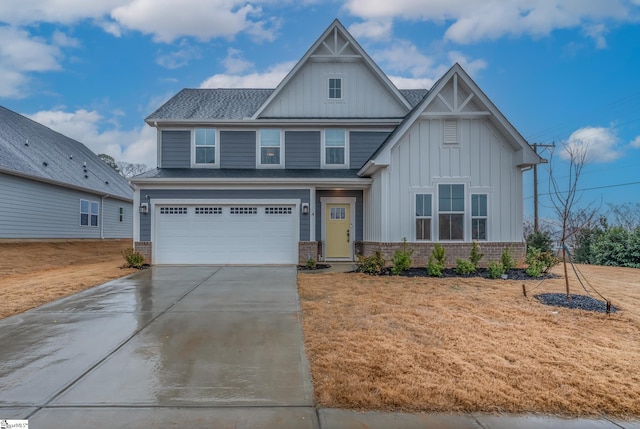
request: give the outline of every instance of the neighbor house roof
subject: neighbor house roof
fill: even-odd
[[[131,201],[134,193],[127,180],[123,177],[83,144],[19,114],[0,106],[0,172],[12,174],[98,194],[105,195]]]
[[[186,89],[182,90],[144,120],[151,126],[157,121],[198,121],[221,120],[238,120],[249,119],[271,94],[275,89],[255,89],[233,88],[225,89],[220,88],[216,89]],[[427,89],[407,89],[399,91],[412,107],[418,104],[427,93]]]

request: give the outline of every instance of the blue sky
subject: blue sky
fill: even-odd
[[[562,148],[565,144],[588,147],[590,161],[584,169],[579,188],[586,188],[582,201],[606,205],[640,201],[640,0],[393,0],[293,1],[183,0],[24,0],[0,2],[0,104],[87,144],[95,153],[106,152],[118,160],[156,166],[155,131],[143,123],[144,118],[183,87],[275,87],[335,17],[341,21],[400,89],[428,87],[455,62],[459,62],[512,123],[530,143],[556,144],[554,168],[561,181],[567,170]],[[532,215],[532,173],[525,174],[526,214]],[[547,167],[540,168],[540,193],[548,192]],[[545,195],[541,196],[541,215],[552,218]]]

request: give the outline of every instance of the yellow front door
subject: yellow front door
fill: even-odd
[[[351,259],[350,214],[350,204],[326,204],[325,209],[326,255],[326,259],[336,259],[340,258]]]

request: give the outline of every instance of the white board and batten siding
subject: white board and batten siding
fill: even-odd
[[[211,202],[183,203],[174,201],[154,204],[153,213],[154,224],[153,253],[154,264],[296,264],[298,259],[299,223],[299,213],[298,206],[290,202],[269,204],[255,204],[243,202]]]
[[[376,241],[401,241],[404,236],[410,241],[415,239],[415,224],[414,199],[416,193],[432,193],[433,222],[437,222],[438,184],[452,184],[461,183],[465,185],[465,241],[471,241],[470,216],[471,193],[488,194],[488,214],[487,241],[513,241],[515,237],[522,237],[522,175],[515,161],[516,151],[486,118],[472,119],[456,119],[458,144],[445,144],[445,119],[418,119],[391,151],[391,165],[377,172],[367,198],[368,212],[376,214],[369,217],[365,240]],[[437,237],[437,223],[432,229],[435,240]]]

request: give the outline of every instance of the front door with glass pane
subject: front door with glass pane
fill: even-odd
[[[350,204],[326,204],[325,209],[326,241],[325,245],[326,259],[352,259],[351,251],[350,222]]]

